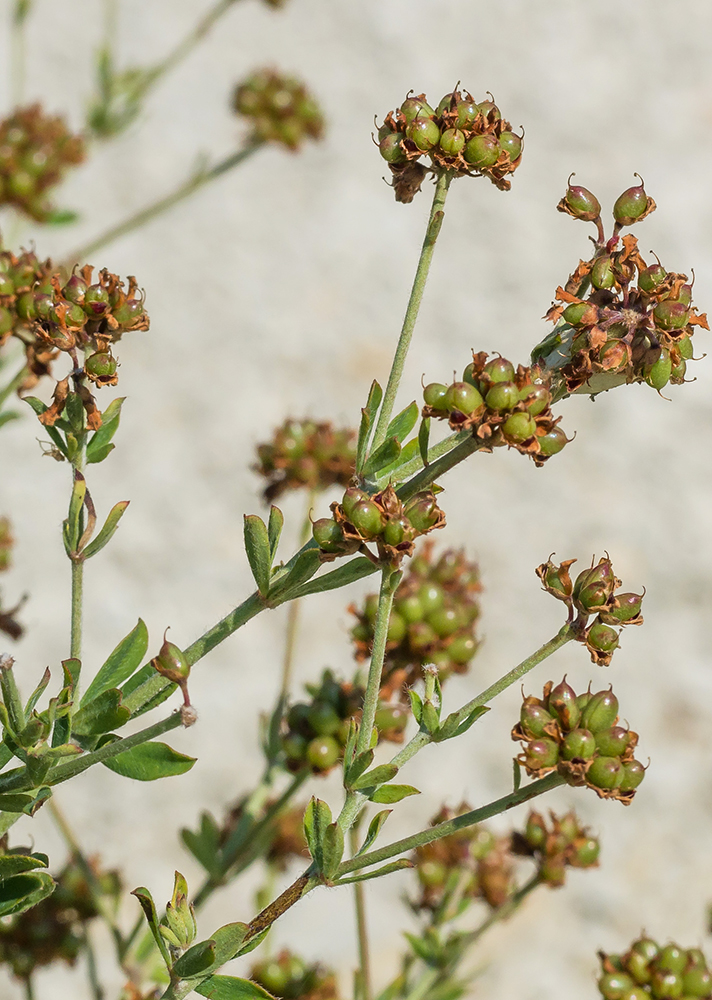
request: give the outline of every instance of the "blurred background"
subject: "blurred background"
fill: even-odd
[[[247,596],[253,587],[242,543],[242,514],[262,511],[253,450],[289,415],[355,425],[373,377],[385,383],[431,202],[429,182],[411,205],[396,204],[370,133],[412,88],[436,102],[459,81],[480,100],[490,90],[508,121],[526,131],[523,161],[507,194],[482,180],[460,179],[453,188],[399,399],[420,399],[420,379],[449,381],[475,348],[523,362],[549,328],[540,318],[580,257],[590,257],[589,228],[555,212],[571,172],[609,208],[639,171],[659,210],[634,230],[644,254],[653,248],[670,271],[695,272],[696,305],[712,309],[712,213],[707,168],[712,152],[712,7],[701,0],[615,2],[419,0],[289,0],[282,11],[238,1],[197,49],[152,92],[137,122],[117,140],[96,147],[60,190],[61,204],[80,212],[78,224],[54,228],[2,222],[5,242],[57,258],[175,187],[191,173],[201,152],[216,160],[234,149],[242,128],[228,108],[233,85],[255,67],[274,66],[304,78],[324,108],[329,131],[297,156],[269,147],[156,221],[106,247],[91,263],[136,276],[146,293],[152,328],[120,343],[120,394],[128,397],[114,455],[91,471],[91,490],[100,511],[125,498],[132,503],[113,544],[87,569],[85,670],[95,670],[141,615],[156,650],[166,625],[173,641],[185,646]],[[469,674],[448,683],[446,705],[455,709],[553,635],[563,623],[562,607],[542,592],[533,569],[551,553],[585,563],[607,550],[627,591],[647,588],[642,629],[628,629],[609,669],[594,668],[583,648],[571,644],[526,679],[527,694],[566,673],[575,689],[613,685],[651,769],[630,810],[566,786],[539,803],[563,811],[574,806],[603,840],[600,870],[571,873],[565,890],[537,895],[472,958],[480,973],[471,995],[532,1000],[595,997],[596,949],[619,951],[640,932],[705,947],[707,903],[712,899],[710,724],[712,717],[712,521],[710,451],[712,370],[705,359],[689,368],[697,380],[659,395],[647,386],[623,387],[598,397],[569,399],[555,409],[575,441],[541,470],[514,451],[474,456],[442,480],[448,524],[437,545],[461,545],[479,561],[484,585],[481,649]],[[170,741],[200,759],[188,775],[144,785],[96,768],[56,793],[87,851],[124,870],[127,886],[148,885],[158,901],[169,898],[175,867],[197,884],[199,870],[176,833],[250,789],[260,773],[257,710],[269,710],[277,692],[287,609],[263,614],[199,663],[190,681],[200,723]],[[29,412],[0,436],[0,511],[11,516],[16,534],[15,567],[3,580],[4,598],[27,591],[26,637],[12,650],[26,687],[68,653],[69,571],[59,533],[69,491],[68,468],[41,457],[38,426]],[[421,754],[402,777],[424,791],[398,807],[389,824],[392,839],[421,828],[443,802],[481,804],[511,789],[512,728],[521,698],[514,685],[465,737]],[[36,1],[28,25],[26,102],[37,100],[81,129],[94,81],[94,54],[102,39],[102,12],[95,0]],[[275,925],[271,942],[336,965],[348,991],[355,955],[351,894],[316,891]],[[370,581],[305,602],[297,654],[297,688],[329,666],[345,678],[353,672],[346,605],[374,589]],[[116,46],[122,64],[150,64],[177,44],[207,7],[197,0],[120,0]],[[399,900],[411,877],[402,872],[367,888],[376,985],[395,973],[409,915]],[[203,931],[252,915],[256,878],[251,875],[214,897],[200,919]],[[59,860],[64,850],[44,809],[10,834]],[[57,967],[37,977],[38,997],[80,998],[84,982]],[[304,498],[288,497],[281,556],[295,548]],[[330,777],[309,788],[339,807],[339,780]],[[101,963],[112,989],[118,988],[107,937]],[[525,807],[492,825],[503,830],[525,816]],[[20,997],[18,985],[1,979],[3,997]],[[8,64],[7,3],[0,64]],[[709,333],[696,334],[697,354],[709,349]],[[2,74],[2,114],[12,106]]]

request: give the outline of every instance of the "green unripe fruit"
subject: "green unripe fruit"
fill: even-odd
[[[312,531],[313,537],[320,549],[330,553],[338,552],[344,543],[344,538],[342,530],[338,524],[331,518],[321,518],[314,522],[312,526]]]
[[[341,501],[341,506],[346,516],[350,518],[355,506],[359,503],[370,499],[367,492],[357,487],[349,487],[345,492]]]
[[[652,939],[644,937],[633,943],[631,947],[631,951],[644,957],[649,962],[656,958],[660,950],[656,942]]]
[[[617,698],[610,689],[609,691],[601,691],[592,695],[582,711],[580,725],[595,734],[613,727],[618,715],[619,703]]]
[[[316,735],[323,736],[329,736],[333,734],[338,730],[341,723],[341,719],[333,707],[326,702],[320,701],[316,701],[309,709],[307,720],[311,729]]]
[[[475,120],[480,111],[480,107],[475,101],[460,101],[456,107],[458,124],[462,126],[469,125]]]
[[[306,756],[309,763],[318,770],[324,771],[329,769],[337,763],[340,755],[340,747],[334,738],[330,736],[316,737],[308,743],[306,750]]]
[[[631,225],[647,212],[649,200],[642,183],[628,189],[621,194],[616,201],[613,208],[613,214],[616,221],[619,225]]]
[[[480,393],[474,386],[464,382],[455,382],[448,389],[444,400],[446,408],[450,411],[457,410],[466,415],[470,415],[483,404],[483,399]]]
[[[666,277],[667,273],[661,264],[658,263],[645,269],[639,273],[638,281],[638,285],[641,290],[648,293],[655,291],[662,283]]]
[[[275,960],[267,962],[253,970],[252,978],[261,985],[269,992],[279,997],[283,996],[289,984],[289,977],[287,969]]]
[[[625,623],[637,618],[641,611],[643,595],[631,593],[626,593],[615,595],[620,607],[608,609],[603,616],[607,622],[610,620],[620,623]]]
[[[646,382],[652,387],[659,391],[669,382],[672,371],[672,364],[669,352],[665,349],[661,349],[660,355],[658,359],[649,369],[645,377]]]
[[[405,515],[415,531],[420,534],[428,531],[436,525],[441,515],[434,496],[431,494],[420,496],[415,502],[411,501],[405,509]]]
[[[683,972],[688,963],[687,952],[673,943],[662,948],[655,962],[656,970],[677,973]]]
[[[416,622],[408,627],[408,640],[410,647],[414,653],[418,654],[422,653],[438,641],[438,637],[432,628],[425,622]]]
[[[643,782],[645,775],[645,768],[638,760],[633,760],[623,765],[623,772],[619,788],[623,791],[628,791],[636,788]]]
[[[682,976],[677,973],[653,970],[650,983],[652,996],[658,1000],[675,1000],[682,997],[683,989],[683,981]]]
[[[593,735],[590,731],[583,729],[574,729],[565,736],[561,748],[561,757],[565,760],[572,760],[576,758],[587,760],[593,757],[596,750],[596,741]]]
[[[480,113],[487,117],[492,121],[497,121],[501,119],[501,114],[497,105],[491,100],[487,100],[479,103]]]
[[[686,968],[690,970],[693,968],[707,969],[707,962],[704,954],[700,948],[692,948],[687,950],[687,964]]]
[[[100,284],[95,284],[87,287],[84,297],[83,304],[84,311],[89,318],[97,318],[103,316],[107,310],[109,302],[109,295],[107,290]]]
[[[575,858],[578,866],[584,867],[588,867],[596,863],[600,854],[600,842],[595,838],[591,837],[578,844],[575,849]]]
[[[391,613],[387,634],[387,641],[390,643],[400,643],[405,637],[407,630],[407,626],[405,620],[395,611]]]
[[[595,739],[595,744],[600,754],[604,756],[621,756],[626,749],[630,741],[629,731],[619,726],[615,726],[597,733]]]
[[[507,410],[512,409],[517,405],[520,400],[520,395],[517,386],[512,382],[498,382],[489,389],[485,398],[486,405],[491,409],[496,410]]]
[[[362,623],[359,623],[351,629],[351,636],[355,641],[364,642],[370,642],[373,636],[373,630],[368,626]]]
[[[290,730],[304,732],[308,732],[310,727],[309,724],[309,713],[312,707],[306,703],[300,702],[291,706],[287,714],[287,724]]]
[[[598,620],[589,628],[586,636],[588,644],[594,649],[604,653],[611,652],[616,649],[619,643],[619,638],[618,633],[614,629]]]
[[[124,303],[112,309],[112,314],[115,320],[122,326],[128,326],[144,314],[144,309],[143,302],[138,299],[127,299]]]
[[[158,655],[151,662],[157,672],[171,681],[182,686],[190,674],[190,667],[182,650],[175,644],[167,640],[164,633],[164,639]]]
[[[16,304],[16,309],[18,316],[22,319],[29,321],[35,320],[37,316],[35,305],[34,296],[33,292],[27,292],[19,297]]]
[[[14,318],[12,313],[7,309],[3,307],[0,307],[0,337],[12,330],[14,323]]]
[[[418,116],[407,126],[406,133],[407,138],[412,141],[421,152],[427,152],[437,145],[440,139],[440,131],[437,125],[431,118]]]
[[[579,303],[572,303],[565,308],[562,315],[566,322],[576,327],[582,320],[584,316],[591,308],[589,303],[585,302]]]
[[[503,434],[508,438],[514,441],[522,442],[533,436],[536,430],[536,424],[533,418],[527,413],[518,412],[510,415],[504,423],[502,427]]]
[[[463,625],[462,618],[458,611],[452,608],[442,608],[431,613],[427,619],[428,623],[440,638],[446,638],[453,634]]]
[[[440,136],[440,147],[445,154],[451,156],[457,156],[462,150],[465,144],[465,137],[462,131],[458,129],[448,129]]]
[[[653,312],[654,321],[656,326],[665,331],[679,330],[686,326],[689,318],[689,309],[685,303],[667,299],[657,304]]]
[[[564,199],[569,208],[574,216],[583,221],[593,221],[600,216],[601,207],[597,198],[588,189],[576,185],[572,186],[569,182]]]
[[[451,661],[459,665],[469,662],[475,654],[477,649],[477,642],[470,636],[457,636],[447,648],[447,654]]]
[[[52,295],[35,292],[34,297],[35,308],[37,316],[41,319],[47,319],[54,318],[54,300]]]
[[[436,109],[436,116],[440,117],[447,111],[451,110],[451,106],[453,101],[454,93],[447,93],[440,101]]]
[[[394,547],[400,545],[407,536],[410,531],[410,523],[403,517],[389,519],[386,523],[383,534],[385,543]]]
[[[464,369],[462,377],[462,381],[474,386],[479,391],[480,387],[480,383],[476,375],[474,363],[470,363]]]
[[[418,598],[424,615],[428,616],[435,611],[441,608],[444,602],[444,591],[439,585],[432,583],[426,583],[421,586],[418,592]]]
[[[650,959],[635,951],[631,950],[629,954],[625,959],[626,970],[632,975],[636,982],[640,985],[646,984],[650,981],[651,973],[649,967]]]
[[[86,316],[82,307],[74,304],[70,306],[65,315],[65,322],[69,328],[82,329],[86,321]]]
[[[533,741],[527,744],[524,749],[525,760],[528,767],[534,770],[539,769],[554,768],[558,762],[559,756],[559,752],[557,743],[550,739],[544,738],[539,740]]]
[[[498,142],[492,135],[485,134],[483,135],[476,135],[467,142],[464,148],[463,155],[466,161],[475,167],[480,170],[486,169],[494,165],[500,157],[500,150]]]
[[[514,133],[510,131],[501,132],[499,139],[499,144],[501,149],[508,153],[511,161],[515,160],[520,156],[522,147],[522,139]]]
[[[712,994],[712,976],[706,968],[696,967],[683,974],[683,992],[685,997],[706,998]]]
[[[580,573],[575,580],[573,590],[573,598],[578,608],[586,614],[596,612],[611,597],[616,585],[616,580],[610,560],[606,558],[599,560],[599,563]]]
[[[649,1000],[650,994],[640,986],[636,986],[622,994],[621,1000]]]
[[[605,1000],[621,1000],[627,990],[634,988],[635,984],[629,975],[623,972],[614,972],[602,976],[598,983],[599,989]]]
[[[448,391],[448,387],[441,383],[434,382],[427,385],[423,392],[424,403],[436,410],[447,410],[447,406],[445,401]]]
[[[381,510],[371,500],[362,500],[355,504],[350,515],[350,521],[365,538],[375,537],[382,533],[385,525],[385,519]]]
[[[428,105],[426,101],[420,98],[407,98],[400,107],[400,110],[405,119],[407,124],[409,124],[419,117],[427,119],[430,116],[434,115],[433,109]]]
[[[87,373],[97,378],[111,378],[115,375],[117,368],[117,362],[109,353],[95,353],[85,359],[84,368]]]
[[[594,287],[598,289],[609,289],[613,287],[615,283],[615,278],[612,267],[611,257],[608,255],[604,255],[597,258],[593,266],[591,273],[591,281]]]
[[[398,705],[392,705],[380,704],[376,712],[375,719],[375,726],[381,732],[401,732],[406,728],[408,720],[408,714],[405,709]]]
[[[382,157],[387,163],[397,163],[405,161],[407,157],[401,146],[401,142],[402,136],[398,133],[389,132],[379,143],[379,150]]]
[[[681,358],[685,360],[690,360],[693,358],[694,350],[691,338],[686,335],[676,342]]]
[[[592,762],[586,774],[587,779],[591,784],[603,789],[616,789],[620,784],[622,776],[622,765],[618,758],[601,756],[595,758]]]
[[[534,703],[525,701],[521,708],[520,717],[520,721],[522,728],[527,736],[534,737],[543,737],[545,734],[546,726],[553,722],[553,717],[544,707]]]
[[[427,888],[435,889],[444,886],[448,872],[447,867],[442,862],[431,860],[427,860],[417,865],[417,873],[420,883]]]
[[[483,373],[492,383],[509,382],[514,381],[515,371],[513,364],[505,358],[499,357],[491,360],[484,366]]]
[[[372,624],[374,623],[377,615],[379,602],[378,595],[373,594],[368,596],[366,599],[364,607],[364,613],[368,620]]]
[[[534,849],[540,848],[545,844],[547,837],[547,832],[540,816],[533,814],[528,817],[524,832],[524,836],[529,846]]]
[[[674,384],[680,384],[684,383],[687,368],[687,364],[685,360],[681,360],[679,364],[671,371],[670,381]]]
[[[555,715],[564,729],[574,729],[577,725],[581,714],[576,702],[576,694],[569,684],[564,679],[550,691],[548,702],[548,710]]]
[[[6,272],[0,272],[0,295],[13,295],[15,291],[15,287],[11,278]]]
[[[25,171],[17,170],[7,178],[7,185],[11,194],[19,198],[26,198],[33,193],[35,186],[35,181],[31,174]]]
[[[66,283],[63,289],[63,295],[70,302],[81,305],[83,303],[87,285],[83,278],[76,274],[73,274]]]
[[[520,392],[520,398],[531,416],[536,416],[544,411],[551,401],[551,394],[545,386],[541,385],[530,385],[522,388]]]
[[[395,605],[395,609],[408,624],[423,620],[424,614],[424,609],[418,597],[414,595],[398,600]]]
[[[537,440],[540,449],[540,453],[546,457],[549,457],[558,453],[565,447],[568,442],[565,434],[560,428],[556,427],[546,434],[538,437]]]

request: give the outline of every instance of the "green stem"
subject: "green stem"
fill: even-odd
[[[289,694],[296,648],[296,640],[298,631],[299,615],[301,604],[296,598],[289,603],[285,639],[285,649],[282,668],[281,697],[285,700]],[[310,536],[311,523],[310,514],[314,503],[315,495],[314,490],[309,490],[308,495],[305,515],[300,533],[299,541],[300,549],[304,546]]]
[[[168,195],[160,199],[104,232],[66,257],[60,266],[70,270],[75,264],[84,262],[87,257],[121,237],[147,223],[187,198],[196,191],[249,158],[262,144],[258,142],[252,142],[208,169],[200,170]]]
[[[372,452],[385,440],[386,430],[391,418],[401,378],[419,311],[437,239],[443,222],[445,201],[453,175],[450,171],[442,171],[438,176],[424,241],[422,247],[410,296],[379,415],[371,447]]]
[[[25,1000],[35,1000],[35,996],[32,978],[29,974],[24,981]]]
[[[71,658],[81,659],[82,632],[83,596],[83,581],[84,559],[72,560],[71,577],[71,630],[70,653]]]
[[[492,912],[478,927],[463,937],[468,944],[475,944],[484,934],[488,930],[497,923],[510,917],[522,904],[529,894],[541,884],[538,872],[503,904]]]
[[[12,13],[11,40],[11,103],[16,107],[22,104],[24,97],[26,78],[26,48],[25,23],[31,11],[32,0],[14,0],[14,9]]]
[[[11,394],[17,390],[29,373],[29,369],[27,366],[23,366],[21,370],[15,375],[7,385],[0,390],[0,409]]]
[[[156,68],[151,74],[149,82],[144,91],[144,94],[163,77],[187,57],[219,19],[235,4],[238,0],[218,0],[198,22],[173,50]]]
[[[359,1000],[372,1000],[371,971],[367,921],[366,914],[364,884],[359,882],[353,884],[359,961]],[[358,851],[359,845],[358,828],[356,824],[350,829],[350,841],[352,855]]]
[[[389,565],[383,568],[376,616],[374,624],[374,633],[371,657],[356,748],[356,754],[364,753],[370,746],[378,702],[391,611],[395,592],[402,577],[402,573],[393,571]]]
[[[88,982],[93,996],[93,1000],[104,1000],[105,993],[104,989],[99,980],[96,958],[87,927],[84,934],[84,948],[86,953]]]
[[[420,977],[412,990],[408,991],[405,995],[406,1000],[422,1000],[437,983],[440,978],[443,974],[441,970],[435,969],[427,969]]]
[[[378,849],[342,863],[335,876],[336,879],[351,872],[380,863],[398,855],[432,842],[497,815],[565,783],[565,779],[557,773],[552,773],[481,808],[467,812],[450,820],[424,830]]]
[[[427,488],[445,473],[466,459],[470,455],[484,446],[484,442],[471,435],[446,454],[427,466],[417,475],[396,490],[400,500],[405,502],[418,492]]]
[[[409,477],[415,475],[424,468],[422,459],[419,455],[405,464],[383,475],[376,476],[376,483],[379,488],[392,481],[403,482]],[[459,431],[451,434],[428,449],[428,464],[432,462],[453,450],[461,442],[469,439],[472,434],[468,431]]]

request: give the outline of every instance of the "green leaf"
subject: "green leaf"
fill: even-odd
[[[68,422],[71,430],[79,437],[85,435],[85,413],[83,404],[81,398],[78,393],[70,391],[67,396],[63,416]]]
[[[165,964],[170,969],[171,961],[167,946],[160,932],[160,927],[155,905],[150,892],[146,887],[139,887],[133,890],[131,894],[137,898],[141,906],[153,937]]]
[[[36,854],[32,854],[26,855],[9,853],[5,855],[0,856],[0,882],[19,874],[35,869],[48,867],[48,860],[46,855]],[[8,798],[11,796],[3,796],[3,798]]]
[[[350,768],[355,760],[354,756],[358,733],[358,725],[352,716],[349,720],[347,737],[344,752],[344,756],[345,766]]]
[[[117,447],[112,443],[111,443],[93,448],[91,452],[91,457],[89,457],[89,453],[87,453],[87,462],[91,464],[97,464],[105,460],[108,456]]]
[[[128,506],[131,501],[120,501],[114,505],[109,513],[103,526],[98,534],[82,551],[86,560],[96,555],[111,539],[117,530],[120,521]]]
[[[414,689],[409,689],[409,694],[413,715],[418,725],[421,726],[423,707],[423,703],[419,694]]]
[[[14,813],[19,813],[32,816],[52,794],[52,790],[47,786],[42,786],[34,793],[14,793],[0,794],[0,811]],[[0,872],[3,871],[0,864]]]
[[[366,557],[359,556],[336,569],[308,583],[294,591],[293,600],[312,594],[325,592],[345,586],[375,572],[377,567]]]
[[[219,879],[223,874],[223,867],[221,859],[221,831],[212,815],[207,812],[203,812],[200,819],[200,825],[197,833],[186,828],[181,830],[181,837],[186,847],[211,876]]]
[[[377,813],[370,822],[366,837],[362,845],[356,855],[366,852],[373,844],[379,835],[381,829],[393,810],[384,810]]]
[[[421,422],[418,435],[419,452],[424,466],[428,466],[428,454],[430,430],[430,417],[425,417]]]
[[[115,446],[110,443],[119,427],[120,422],[121,410],[125,397],[121,397],[113,400],[102,414],[102,426],[94,432],[89,440],[86,451],[86,458],[88,463],[97,463],[103,461]]]
[[[304,814],[304,832],[310,854],[320,872],[323,871],[323,846],[325,831],[332,822],[332,816],[331,811],[327,803],[312,796]]]
[[[303,550],[299,553],[290,569],[282,575],[272,579],[271,594],[281,598],[286,594],[290,594],[292,590],[300,587],[313,577],[321,565],[321,561],[318,548],[312,547]]]
[[[413,438],[404,445],[397,460],[389,466],[387,466],[380,470],[377,477],[377,482],[382,484],[389,480],[392,483],[401,483],[410,473],[410,469],[414,459],[419,461],[419,447],[417,438]],[[405,475],[402,473],[405,469]]]
[[[408,796],[420,794],[420,791],[411,785],[387,784],[377,789],[370,797],[371,801],[381,804],[392,804],[397,802]]]
[[[119,686],[132,675],[141,663],[147,651],[148,645],[148,633],[145,623],[140,618],[137,624],[131,632],[123,639],[119,643],[99,670],[87,689],[80,702],[81,707],[93,700],[104,691]]]
[[[45,217],[43,221],[47,224],[53,226],[62,226],[73,223],[79,219],[79,214],[75,211],[68,209],[52,209]]]
[[[27,701],[25,708],[25,716],[28,718],[35,707],[41,696],[48,685],[51,678],[51,674],[49,668],[46,668],[42,677],[39,683]]]
[[[324,832],[322,844],[322,868],[324,876],[329,879],[335,874],[341,862],[344,852],[344,834],[342,828],[335,822],[329,825]]]
[[[397,774],[399,769],[396,765],[388,763],[380,765],[365,773],[352,784],[353,790],[359,790],[376,786],[389,781]]]
[[[131,716],[130,710],[122,706],[122,692],[115,688],[111,688],[104,691],[91,701],[85,703],[74,716],[72,724],[72,732],[80,737],[100,735],[121,727],[127,723]]]
[[[438,733],[440,723],[438,711],[431,701],[426,701],[423,705],[422,721],[423,725],[427,732],[434,736]]]
[[[346,787],[354,787],[354,784],[372,763],[374,756],[374,750],[369,750],[363,752],[355,757],[353,761],[346,771],[345,778],[345,783]]]
[[[86,482],[82,474],[76,471],[70,501],[67,522],[67,544],[69,553],[75,552],[83,528],[82,521],[82,513],[86,491]]]
[[[394,436],[385,440],[368,459],[363,468],[362,473],[363,477],[369,477],[374,475],[384,468],[393,464],[398,458],[401,452],[401,444]]]
[[[458,725],[458,717],[459,713],[453,713],[445,719],[437,732],[437,742],[441,742],[448,739],[460,736],[466,732],[477,720],[491,710],[486,706],[476,706]]]
[[[278,544],[284,524],[284,516],[280,509],[273,505],[271,505],[268,526],[268,534],[270,550],[270,562],[273,563],[276,553]]]
[[[271,927],[267,927],[249,940],[245,945],[241,945],[240,947],[233,957],[234,958],[240,957],[249,953],[254,950],[263,942],[270,931]]]
[[[34,413],[38,416],[40,416],[46,412],[48,408],[48,406],[42,402],[38,397],[26,396],[22,399],[32,408]]]
[[[356,471],[360,474],[366,458],[371,429],[383,396],[382,390],[378,382],[374,380],[370,389],[366,407],[362,409],[362,416],[359,431],[357,449]]]
[[[248,560],[259,592],[263,597],[269,593],[271,570],[270,542],[267,528],[261,518],[256,515],[244,515],[244,542]]]
[[[9,410],[4,412],[0,413],[0,427],[7,423],[11,422],[12,420],[19,419],[20,415],[18,412]]]
[[[213,975],[194,988],[195,992],[211,1000],[263,1000],[272,1000],[271,994],[256,983],[249,980],[219,975]]]
[[[400,859],[385,865],[378,869],[353,876],[346,877],[335,881],[334,885],[342,885],[365,881],[387,875],[401,870],[414,868],[415,866],[413,862],[407,859]]]
[[[131,748],[102,762],[109,769],[120,775],[142,781],[149,781],[185,773],[192,768],[196,759],[180,753],[164,743],[152,741]]]
[[[415,425],[419,415],[419,408],[417,403],[414,401],[392,419],[386,431],[386,438],[394,437],[402,444]]]
[[[8,878],[0,883],[0,917],[21,913],[36,905],[41,901],[51,895],[55,888],[55,882],[49,874],[41,872],[19,874]]]
[[[175,963],[172,970],[174,975],[182,979],[194,978],[215,966],[216,960],[216,944],[212,938],[195,944],[184,953]]]
[[[521,785],[521,766],[515,756],[513,760],[513,791],[516,792],[518,791]]]

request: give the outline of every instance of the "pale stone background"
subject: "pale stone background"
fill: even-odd
[[[540,320],[557,286],[587,251],[587,229],[554,211],[571,170],[609,206],[638,170],[660,208],[639,230],[643,251],[654,247],[668,268],[697,272],[696,301],[712,307],[709,171],[712,122],[711,6],[703,0],[628,0],[475,3],[461,0],[294,0],[278,15],[256,2],[237,4],[199,51],[152,95],[142,119],[125,137],[101,148],[62,190],[63,203],[80,208],[85,220],[71,231],[24,231],[42,253],[59,254],[179,183],[201,150],[224,156],[240,131],[226,105],[232,83],[256,65],[273,64],[300,73],[320,96],[330,123],[327,140],[296,157],[269,150],[161,220],[108,248],[94,263],[137,276],[147,291],[153,329],[121,344],[121,393],[129,397],[115,455],[90,476],[100,510],[125,497],[133,502],[114,544],[89,567],[85,661],[93,669],[142,615],[156,645],[165,625],[185,645],[250,592],[242,543],[242,513],[261,509],[249,466],[255,444],[289,413],[353,422],[373,376],[385,379],[421,239],[429,194],[409,206],[395,205],[370,136],[373,123],[413,88],[438,98],[459,79],[477,95],[490,89],[512,123],[526,127],[525,159],[507,196],[483,181],[454,184],[402,395],[403,404],[417,394],[421,373],[436,379],[464,366],[472,346],[524,360],[546,328]],[[446,480],[447,541],[464,544],[482,563],[485,644],[470,676],[448,685],[448,705],[455,707],[551,636],[561,624],[561,608],[540,591],[532,569],[551,552],[585,561],[607,548],[627,588],[647,587],[645,627],[627,632],[610,672],[592,667],[581,648],[567,648],[528,681],[528,691],[566,671],[576,687],[613,682],[652,769],[631,810],[599,801],[586,790],[561,789],[546,803],[562,810],[574,804],[603,839],[603,868],[573,875],[565,891],[539,894],[475,959],[484,969],[472,996],[533,1000],[595,997],[595,950],[622,948],[641,930],[690,945],[705,944],[704,913],[712,894],[710,751],[712,550],[710,365],[704,360],[693,369],[698,380],[661,398],[644,386],[565,403],[565,425],[578,439],[542,471],[515,453],[473,458]],[[201,724],[171,741],[201,759],[189,775],[146,786],[97,769],[57,792],[87,849],[125,870],[127,886],[149,885],[159,901],[168,897],[175,866],[197,883],[199,871],[180,846],[174,830],[250,787],[258,772],[255,711],[268,708],[276,690],[284,620],[282,611],[260,617],[199,665],[191,684]],[[30,590],[27,637],[15,650],[27,686],[67,654],[68,570],[58,533],[68,494],[67,469],[40,458],[30,417],[1,433],[0,509],[13,515],[18,540],[16,568],[2,580],[5,595]],[[512,747],[508,737],[520,696],[513,688],[465,739],[424,753],[407,771],[424,795],[399,807],[387,838],[415,830],[446,800],[483,803],[510,788]],[[90,83],[92,49],[101,34],[96,0],[39,1],[30,28],[29,93],[79,123]],[[354,955],[351,896],[321,891],[287,915],[273,931],[273,948],[288,944],[339,966],[347,992]],[[126,61],[150,61],[168,50],[206,6],[194,0],[124,1],[120,46]],[[345,604],[365,587],[314,599],[306,606],[297,673],[305,681],[327,665],[350,672]],[[406,917],[399,903],[407,873],[368,889],[377,984],[393,973]],[[200,920],[206,935],[221,922],[250,917],[255,878],[216,896]],[[38,998],[85,998],[84,980],[61,970],[38,977]],[[62,857],[49,817],[41,813],[12,832]],[[283,552],[289,554],[301,508],[290,500]],[[314,788],[338,807],[338,784],[324,781]],[[2,982],[2,997],[20,997],[17,986]],[[698,354],[710,348],[701,332]]]

